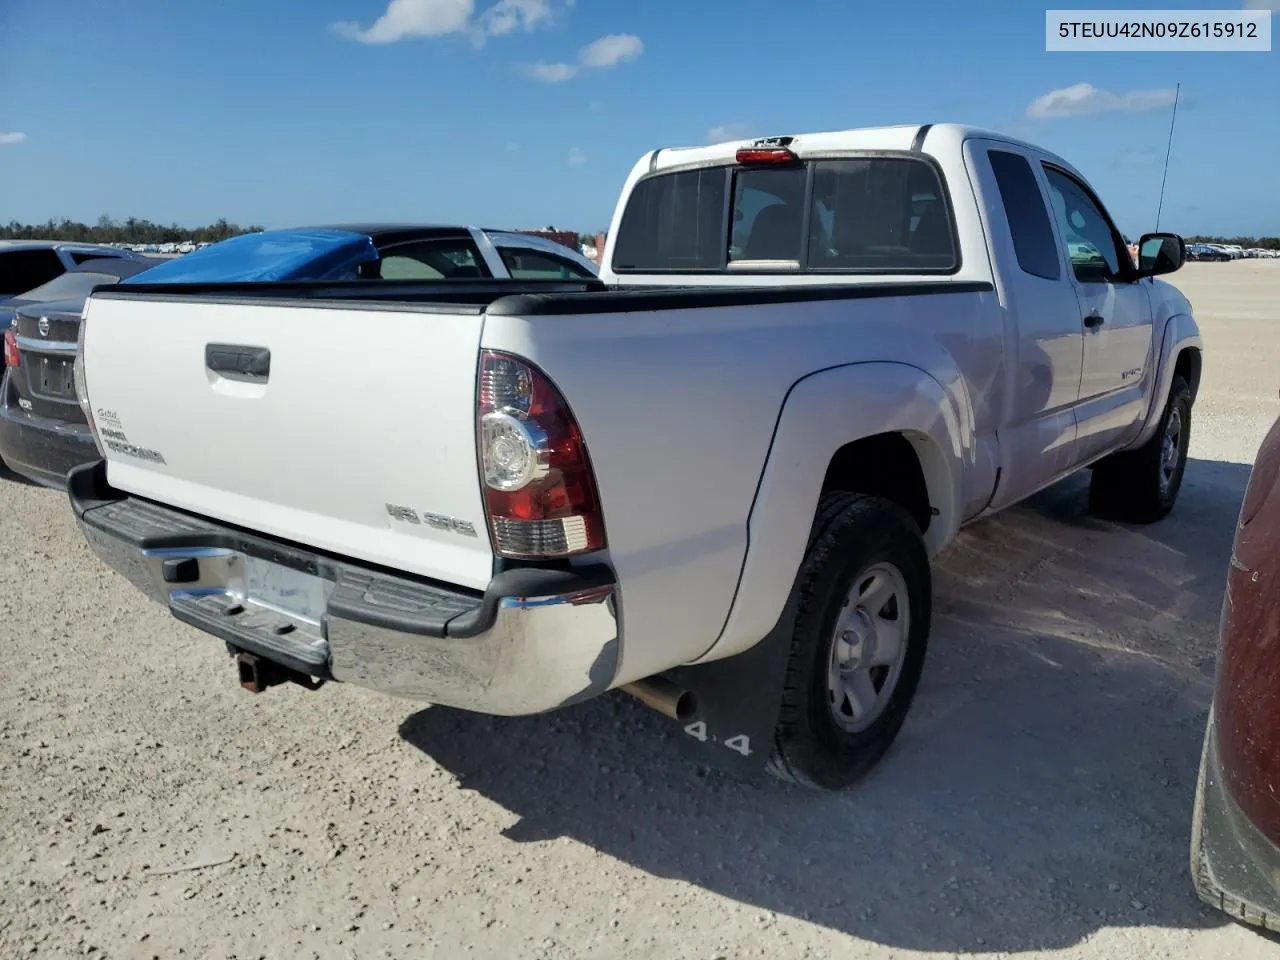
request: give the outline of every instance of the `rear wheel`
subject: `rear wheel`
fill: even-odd
[[[858,780],[874,767],[896,738],[912,702],[923,667],[931,618],[931,578],[928,558],[919,528],[907,512],[889,500],[844,492],[823,498],[800,576],[800,601],[785,680],[784,699],[768,769],[782,779],[819,788],[841,788]]]
[[[1157,430],[1146,444],[1136,450],[1111,455],[1094,465],[1090,488],[1090,509],[1100,516],[1136,523],[1150,523],[1161,519],[1171,511],[1179,493],[1185,469],[1190,437],[1192,398],[1190,386],[1182,376],[1175,374],[1170,389],[1170,393]]]

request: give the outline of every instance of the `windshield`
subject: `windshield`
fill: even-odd
[[[378,259],[378,252],[370,237],[349,231],[334,229],[268,231],[235,237],[160,264],[123,282],[127,283],[198,283],[340,279],[356,279],[356,264]]]
[[[16,299],[27,302],[48,302],[58,300],[84,298],[97,286],[118,283],[121,279],[113,274],[90,272],[67,272],[54,279],[23,293]]]

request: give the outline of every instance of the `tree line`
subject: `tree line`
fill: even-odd
[[[156,224],[148,220],[131,217],[121,222],[103,214],[93,226],[68,219],[57,221],[51,219],[43,224],[23,224],[13,221],[0,226],[0,239],[19,240],[60,240],[97,243],[130,243],[147,244],[180,243],[185,241],[213,243],[243,234],[263,231],[263,226],[242,227],[223,218],[212,224],[193,228]],[[1246,237],[1232,237],[1193,235],[1183,238],[1189,243],[1208,243],[1235,244],[1245,248],[1280,250],[1280,236]],[[594,234],[579,234],[580,243],[595,244]]]
[[[193,228],[158,224],[145,219],[131,217],[118,222],[105,214],[93,226],[68,219],[57,221],[51,219],[43,224],[23,224],[13,221],[0,226],[0,239],[19,240],[58,240],[97,243],[125,243],[148,244],[179,243],[186,241],[213,243],[246,233],[263,231],[261,226],[242,227],[223,218],[212,224]]]

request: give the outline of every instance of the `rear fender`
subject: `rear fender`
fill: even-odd
[[[933,513],[925,538],[931,556],[954,537],[958,525],[965,467],[974,457],[967,396],[958,377],[952,382],[964,401],[959,404],[929,373],[902,363],[865,363],[834,368],[801,380],[787,396],[750,517],[748,551],[732,609],[718,642],[696,661],[663,674],[680,689],[692,692],[697,705],[694,715],[678,722],[681,743],[699,761],[740,776],[761,774],[770,756],[799,599],[795,580],[805,553],[828,465],[842,445],[893,431],[909,439],[921,466]]]
[[[959,404],[940,382],[924,370],[905,364],[877,362],[841,366],[800,380],[787,397],[748,523],[748,550],[733,605],[718,641],[694,662],[703,663],[741,653],[760,641],[779,621],[804,556],[828,466],[836,452],[847,443],[880,434],[897,432],[909,440],[921,466],[933,514],[924,538],[931,557],[951,541],[958,529],[963,500],[963,480],[975,454],[967,401]]]

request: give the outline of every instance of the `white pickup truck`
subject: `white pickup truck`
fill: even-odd
[[[290,679],[313,687],[330,679],[472,711],[509,715],[540,713],[623,687],[676,721],[682,740],[737,772],[767,769],[793,781],[834,789],[852,782],[879,761],[904,722],[925,660],[931,613],[930,560],[966,525],[1089,466],[1093,506],[1117,518],[1148,523],[1172,509],[1183,473],[1203,345],[1187,299],[1154,276],[1179,268],[1186,247],[1174,234],[1144,235],[1137,265],[1094,192],[1067,162],[1031,145],[963,126],[862,129],[649,152],[632,170],[615,211],[599,279],[568,283],[397,282],[111,287],[87,301],[77,363],[77,390],[103,456],[70,476],[70,502],[92,549],[180,619],[226,641],[250,690]]]

